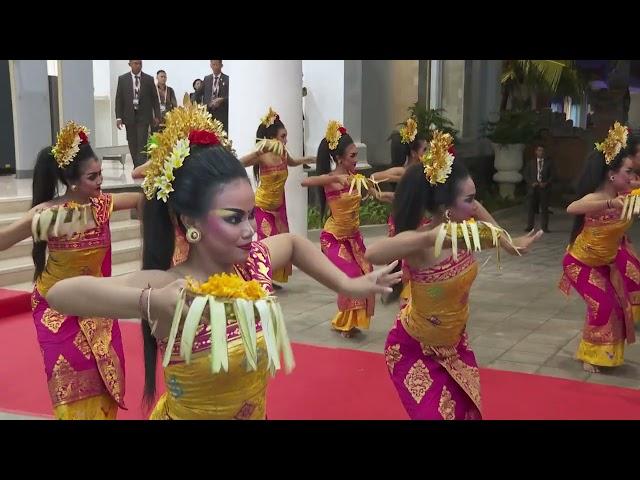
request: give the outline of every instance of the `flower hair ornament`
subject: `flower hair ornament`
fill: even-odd
[[[88,137],[89,131],[86,127],[78,124],[70,120],[60,131],[57,135],[56,143],[52,149],[52,153],[60,169],[64,169],[72,162],[79,151],[80,145],[89,143]]]
[[[347,133],[346,129],[339,121],[331,120],[328,125],[325,134],[325,139],[327,142],[330,150],[335,151],[342,136]]]
[[[627,146],[627,141],[630,131],[628,127],[622,125],[618,122],[615,122],[613,126],[609,129],[607,137],[603,142],[595,144],[595,148],[604,155],[606,165],[609,165],[618,153]]]
[[[274,124],[276,120],[280,119],[279,118],[279,115],[271,108],[273,107],[269,107],[269,109],[266,115],[261,118],[261,124],[267,128]]]
[[[279,139],[257,138],[256,151],[260,153],[272,152],[279,156],[283,156],[285,153],[288,154],[285,146]],[[274,124],[276,120],[279,120],[279,115],[270,107],[266,115],[261,118],[261,124],[267,128]]]
[[[423,165],[425,176],[431,185],[444,184],[451,173],[453,163],[455,159],[455,150],[453,144],[453,138],[450,134],[434,129],[427,153],[421,157],[421,161]]]
[[[409,144],[415,140],[418,130],[418,126],[416,118],[412,116],[407,119],[402,125],[399,130],[401,137],[401,143],[405,144]]]
[[[221,123],[213,118],[204,105],[190,104],[174,109],[167,113],[165,119],[165,128],[150,138],[146,150],[150,162],[142,186],[144,192],[148,200],[155,198],[166,202],[170,193],[174,191],[172,183],[175,179],[174,172],[182,166],[185,159],[190,153],[191,145],[221,145],[233,154],[232,145]]]

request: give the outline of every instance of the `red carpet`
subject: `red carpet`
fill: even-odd
[[[25,312],[30,311],[30,292],[26,292],[10,290],[0,288],[0,319],[10,316]]]
[[[268,415],[271,419],[407,419],[388,376],[383,354],[341,349],[335,349],[296,344],[294,348],[297,366],[291,375],[279,373],[270,385],[268,396]],[[640,391],[540,376],[485,369],[480,369],[485,419],[640,419]],[[24,313],[0,320],[0,410],[26,414],[50,416],[51,412],[41,358],[31,315]],[[121,323],[125,345],[127,368],[127,391],[126,400],[130,410],[118,413],[120,419],[142,419],[140,401],[143,381],[142,344],[137,324]]]

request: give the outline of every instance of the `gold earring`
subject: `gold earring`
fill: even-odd
[[[186,238],[189,243],[198,243],[201,239],[201,233],[197,228],[193,227],[189,227],[186,234]]]
[[[71,189],[72,191],[76,191],[77,189],[77,185],[71,185]]]

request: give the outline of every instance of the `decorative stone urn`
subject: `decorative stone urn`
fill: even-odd
[[[492,143],[495,155],[494,166],[497,171],[493,176],[493,180],[499,184],[499,192],[502,197],[507,198],[514,198],[515,186],[522,181],[523,177],[520,172],[523,165],[523,153],[525,146],[524,144],[500,144]]]

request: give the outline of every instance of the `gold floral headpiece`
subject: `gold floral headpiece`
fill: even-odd
[[[332,151],[336,149],[338,145],[340,139],[343,135],[347,133],[346,128],[339,122],[335,120],[331,120],[328,125],[326,130],[325,137],[329,147]]]
[[[56,144],[52,149],[52,153],[57,163],[59,168],[64,169],[73,161],[79,150],[80,145],[89,143],[88,139],[89,131],[85,126],[77,124],[70,120],[60,131],[57,135]]]
[[[605,160],[605,162],[608,166],[611,162],[620,151],[627,146],[627,141],[629,133],[629,128],[620,124],[619,122],[615,122],[612,128],[609,129],[607,137],[603,142],[595,144],[595,149],[603,153]]]
[[[223,126],[219,121],[213,118],[204,105],[190,104],[174,109],[167,113],[165,119],[165,128],[151,137],[147,145],[147,152],[150,164],[146,172],[145,179],[142,184],[143,191],[148,199],[156,198],[166,202],[169,194],[173,191],[174,171],[182,166],[185,158],[190,154],[190,146],[194,144],[205,145],[221,145],[233,153],[232,144],[228,138]]]
[[[269,127],[274,124],[277,119],[279,119],[279,115],[271,108],[273,107],[269,107],[269,110],[266,115],[261,118],[261,124],[268,128]]]
[[[422,156],[421,160],[427,180],[433,185],[440,183],[445,183],[452,170],[452,166],[455,159],[455,150],[453,144],[453,138],[450,134],[434,129],[427,153]]]
[[[412,116],[407,119],[402,125],[399,130],[401,137],[401,142],[405,144],[409,144],[415,140],[418,130],[418,126],[416,118]]]

